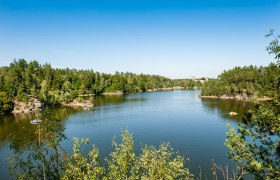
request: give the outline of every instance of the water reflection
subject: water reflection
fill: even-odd
[[[93,100],[94,104],[97,106],[107,105],[112,104],[117,105],[115,104],[120,104],[124,102],[125,102],[125,97],[127,96],[123,95],[116,95],[112,96],[104,95],[102,96],[95,96]]]
[[[62,107],[60,108],[54,108],[46,109],[38,114],[30,114],[26,115],[22,114],[13,114],[2,116],[0,118],[0,144],[6,142],[10,143],[14,150],[20,150],[25,148],[29,146],[33,143],[36,136],[36,126],[30,123],[30,121],[36,118],[39,118],[43,120],[44,124],[48,125],[49,129],[48,131],[58,132],[62,133],[64,129],[64,125],[63,121],[65,120],[70,116],[83,110],[80,108],[72,108]],[[39,116],[41,117],[34,117]]]
[[[242,122],[245,117],[246,112],[250,111],[254,111],[256,107],[255,108],[256,104],[248,102],[242,101],[233,100],[213,99],[203,99],[202,97],[201,101],[204,107],[204,110],[210,113],[216,113],[218,114],[225,119],[233,119],[237,121],[238,122]],[[237,115],[235,116],[230,116],[229,113],[231,112],[237,112]]]
[[[18,179],[59,179],[62,166],[63,162],[61,157],[63,153],[63,149],[61,148],[60,143],[65,137],[63,133],[63,127],[60,122],[53,120],[49,120],[45,119],[39,124],[33,125],[32,129],[32,136],[29,137],[28,141],[19,137],[14,136],[10,136],[9,140],[11,140],[10,149],[13,150],[13,154],[6,159],[9,161],[9,167],[11,175],[16,177]],[[31,135],[29,132],[28,135]]]
[[[3,159],[8,155],[18,155],[17,164],[25,164],[21,173],[32,176],[32,172],[27,170],[27,163],[31,163],[30,167],[37,167],[37,173],[43,174],[43,169],[53,172],[59,171],[60,167],[55,157],[61,154],[60,144],[69,152],[72,147],[72,137],[89,137],[101,150],[101,156],[104,157],[108,155],[111,150],[111,138],[119,135],[120,129],[128,127],[131,132],[135,133],[135,141],[145,144],[151,144],[156,145],[162,141],[167,141],[172,143],[176,149],[182,153],[186,153],[191,160],[190,168],[194,174],[199,174],[198,166],[202,168],[202,172],[210,173],[211,165],[211,160],[214,159],[217,163],[234,167],[235,163],[228,160],[226,154],[228,150],[224,145],[226,129],[224,120],[236,122],[240,122],[243,117],[243,113],[255,105],[241,101],[206,99],[198,99],[199,91],[175,91],[173,92],[163,92],[139,93],[117,96],[102,96],[90,97],[95,106],[93,111],[83,112],[83,108],[67,108],[63,107],[51,109],[47,109],[42,112],[43,123],[39,127],[30,123],[32,116],[14,115],[0,116],[0,169],[7,178],[11,177],[5,174],[7,170],[7,162]],[[237,112],[237,116],[231,117],[227,114],[232,111]],[[45,152],[48,156],[42,160],[41,156]],[[43,168],[40,164],[47,163],[51,164]],[[7,144],[11,145],[12,150],[7,150]],[[38,132],[40,128],[44,129],[40,133],[40,139]],[[64,141],[64,134],[69,138]],[[136,151],[140,149],[140,147],[136,147]]]
[[[71,115],[81,111],[81,108],[70,108],[63,107],[59,108],[51,108],[34,114],[22,115],[9,115],[1,117],[0,124],[1,139],[4,139],[6,143],[8,142],[12,153],[8,158],[10,171],[11,175],[17,178],[38,179],[58,179],[62,165],[61,159],[62,161],[63,150],[60,145],[60,142],[66,138],[64,135],[64,125],[63,121],[67,119]],[[39,119],[43,121],[39,124],[31,124],[30,121],[34,119]]]
[[[110,96],[106,95],[99,96],[95,96],[93,100],[94,104],[98,107],[98,106],[109,105],[117,105],[126,102],[133,102],[142,101],[146,100],[144,98],[140,96],[141,97],[136,97],[134,96],[141,93],[135,93],[133,97],[132,97],[129,95],[114,95]]]

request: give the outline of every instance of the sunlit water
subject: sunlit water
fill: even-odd
[[[224,145],[227,129],[225,124],[229,123],[235,126],[240,122],[244,113],[251,105],[243,102],[224,100],[203,100],[199,98],[200,91],[196,90],[189,90],[187,91],[153,92],[141,93],[136,93],[123,96],[103,96],[95,97],[94,102],[96,106],[93,111],[85,112],[81,109],[63,108],[59,108],[48,110],[47,117],[59,120],[59,123],[65,128],[62,132],[68,138],[61,143],[64,149],[71,153],[72,137],[88,137],[99,148],[102,157],[108,156],[109,152],[113,150],[112,143],[112,139],[114,136],[119,140],[122,129],[127,129],[134,134],[136,152],[140,153],[141,143],[158,146],[162,142],[170,142],[173,148],[189,159],[186,163],[186,167],[190,168],[191,172],[197,175],[201,172],[202,176],[210,177],[212,160],[214,160],[216,164],[229,165],[230,169],[235,167],[235,163],[227,158],[228,149]],[[0,116],[0,179],[9,179],[8,163],[5,159],[8,155],[12,155],[15,149],[23,149],[26,144],[31,143],[36,126],[30,124],[30,117],[26,116],[15,116]],[[231,111],[239,112],[234,119],[227,114]],[[17,142],[16,138],[10,138],[9,134],[20,137],[21,141]],[[11,143],[14,145],[12,150],[8,147]]]

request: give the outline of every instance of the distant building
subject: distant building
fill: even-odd
[[[194,75],[192,78],[193,81],[202,83],[203,85],[203,83],[208,81],[208,77],[198,78],[200,79],[195,79]]]

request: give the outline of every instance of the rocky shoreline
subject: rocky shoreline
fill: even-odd
[[[154,89],[148,89],[147,92],[151,92],[164,91],[169,91],[178,90],[182,90],[186,88],[179,86],[175,86],[177,87],[162,88]]]
[[[13,108],[12,114],[25,114],[34,113],[34,112],[42,110],[44,108],[43,103],[39,100],[33,97],[29,99],[28,103],[20,101],[14,101]],[[89,108],[93,108],[94,106],[94,105],[91,101],[87,101],[79,102],[76,100],[72,101],[74,102],[68,103],[63,103],[61,104],[62,106],[73,107]]]
[[[63,106],[74,107],[90,108],[93,108],[94,106],[94,105],[91,101],[87,101],[79,102],[76,100],[72,101],[74,102],[68,103],[62,103]]]
[[[101,95],[107,95],[111,96],[116,95],[123,95],[125,93],[121,92],[109,92],[107,93],[101,93]]]
[[[82,95],[78,95],[78,97],[91,97],[95,95],[96,94],[80,94]]]
[[[182,90],[186,88],[183,87],[178,86],[174,87],[164,88],[150,89],[146,90],[146,92],[150,92],[165,91],[169,91],[178,90]],[[101,95],[111,95],[109,96],[114,95],[122,95],[126,93],[120,92],[108,92],[106,93],[101,93]],[[138,92],[143,92],[142,90]]]
[[[25,114],[35,112],[39,110],[42,110],[44,106],[43,105],[41,101],[35,98],[31,97],[28,102],[28,103],[23,102],[19,101],[14,101],[14,105],[12,113],[17,114]]]
[[[199,96],[200,98],[209,99],[230,99],[242,101],[257,102],[266,101],[271,100],[271,98],[264,96],[265,97],[260,97],[250,96],[252,97],[239,95],[233,96],[228,96],[224,95],[222,96]]]
[[[26,102],[18,101],[17,100],[13,102],[13,109],[12,113],[17,114],[26,114],[35,112],[43,109],[44,107],[43,103],[40,100],[33,97],[32,96],[26,104]],[[93,108],[94,106],[94,104],[90,101],[81,101],[75,100],[69,103],[61,103],[62,106],[73,107],[89,108]],[[183,87],[177,86],[175,87],[166,88],[150,89],[146,91],[148,92],[167,91],[179,90],[186,89]],[[124,95],[124,93],[122,92],[109,92],[107,93],[103,93],[100,95],[119,96]],[[232,97],[228,97],[206,96],[199,96],[202,98],[212,98],[231,99],[235,99]],[[82,95],[77,96],[79,97],[90,97],[95,95],[93,94],[84,94]]]

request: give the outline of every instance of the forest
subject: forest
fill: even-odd
[[[217,79],[210,80],[203,84],[201,94],[201,96],[215,96],[217,97],[226,96],[230,97],[241,96],[244,98],[259,97],[265,97],[263,96],[272,97],[277,97],[279,90],[279,73],[280,75],[279,61],[280,56],[279,37],[274,34],[274,30],[271,30],[269,34],[266,35],[266,37],[272,37],[274,38],[266,49],[268,53],[274,55],[276,60],[278,60],[276,63],[271,63],[267,66],[263,67],[263,66],[258,67],[253,65],[241,67],[235,67],[229,70],[226,70],[219,75]]]
[[[210,80],[203,85],[201,95],[204,96],[215,96],[219,97],[224,96],[235,97],[233,96],[240,95],[246,97],[261,97],[265,96],[272,97],[276,95],[277,91],[277,80],[278,82],[277,76],[280,72],[279,65],[272,63],[266,67],[247,66],[241,67],[236,67],[232,69],[227,70],[220,74],[216,80]]]
[[[162,88],[169,88],[175,86],[179,86],[185,88],[201,87],[201,83],[190,79],[172,80],[163,76],[117,72],[113,74],[95,72],[92,70],[81,70],[65,68],[66,69],[60,69],[52,68],[50,64],[40,65],[36,60],[28,62],[24,59],[18,59],[20,60],[15,60],[7,67],[0,67],[0,112],[9,112],[13,107],[13,101],[16,100],[26,102],[31,96],[37,98],[43,102],[44,104],[53,106],[73,101],[78,95],[89,94],[93,94],[98,95],[104,93],[123,93],[144,92],[148,90],[159,90]]]

